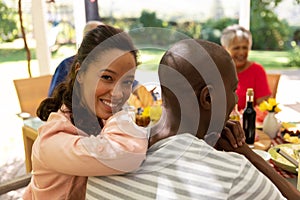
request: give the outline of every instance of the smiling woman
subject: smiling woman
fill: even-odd
[[[224,48],[229,52],[235,64],[239,82],[236,92],[238,96],[238,109],[241,110],[245,108],[246,98],[246,92],[248,88],[253,88],[254,92],[254,106],[259,104],[270,97],[271,93],[270,89],[268,85],[266,72],[263,67],[263,66],[259,64],[248,59],[248,54],[251,49],[252,45],[252,35],[250,31],[239,25],[235,24],[225,28],[222,33],[221,38],[221,43]]]
[[[23,199],[43,199],[49,196],[54,199],[85,199],[85,193],[87,176],[96,176],[120,174],[136,170],[144,159],[148,144],[145,130],[135,125],[126,112],[121,110],[123,105],[130,95],[135,72],[138,63],[137,58],[137,51],[127,33],[113,27],[105,25],[100,25],[85,36],[76,56],[67,80],[55,88],[52,96],[44,100],[40,105],[37,112],[38,117],[47,122],[40,127],[38,136],[32,148],[32,178]]]

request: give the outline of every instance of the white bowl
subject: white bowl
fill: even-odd
[[[253,149],[253,151],[263,158],[263,159],[267,161],[270,160],[271,157],[269,153],[265,151],[256,149]]]

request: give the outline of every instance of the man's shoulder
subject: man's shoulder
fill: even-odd
[[[74,55],[72,56],[71,56],[67,58],[66,58],[62,61],[61,62],[58,66],[58,68],[62,66],[67,66],[65,65],[70,66],[72,64],[75,58],[75,55]]]

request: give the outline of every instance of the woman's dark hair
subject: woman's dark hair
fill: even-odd
[[[76,80],[78,69],[76,69],[76,63],[80,63],[80,71],[83,72],[87,70],[90,62],[94,62],[97,57],[102,53],[112,49],[118,49],[129,52],[134,56],[137,65],[138,65],[137,56],[137,50],[134,46],[130,36],[122,30],[108,25],[99,25],[98,27],[92,30],[85,35],[76,55],[70,71],[65,81],[56,87],[51,97],[47,98],[41,102],[37,110],[37,115],[41,120],[46,121],[48,118],[51,112],[57,112],[63,104],[71,111],[71,120],[74,125],[76,121],[76,127],[91,135],[96,135],[100,133],[99,126],[103,127],[102,121],[101,119],[97,119],[98,124],[92,123],[90,118],[95,118],[95,115],[91,114],[87,108],[82,102],[79,88],[80,88],[79,84]],[[80,116],[76,116],[76,119],[74,123],[74,109],[76,113],[80,113]]]

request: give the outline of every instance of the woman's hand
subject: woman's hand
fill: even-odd
[[[226,139],[228,142],[229,147],[227,145],[223,147],[221,146],[226,145],[223,143],[218,145],[219,141],[217,142],[216,147],[220,150],[231,151],[236,148],[243,146],[245,143],[245,135],[243,130],[239,121],[228,120],[226,123],[224,128],[221,134],[221,136],[220,140],[222,139]]]

